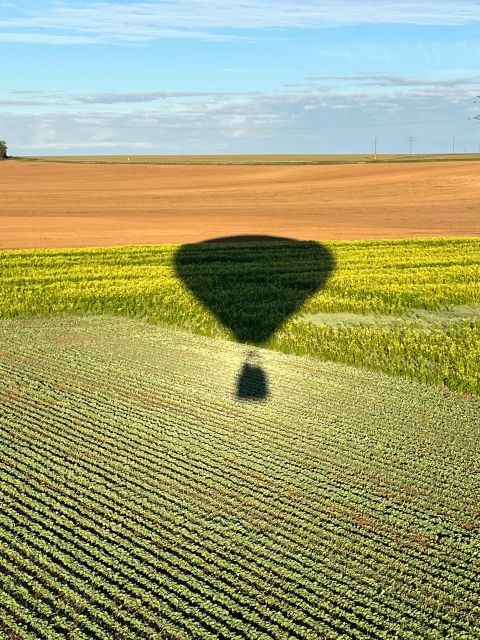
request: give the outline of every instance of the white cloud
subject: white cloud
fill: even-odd
[[[75,35],[61,35],[45,33],[0,32],[0,42],[21,43],[49,44],[56,45],[71,45],[94,44],[100,44],[103,40],[100,38],[91,36]]]
[[[95,93],[83,95],[72,96],[72,101],[87,104],[113,104],[154,102],[160,100],[179,100],[197,98],[214,98],[243,95],[254,95],[254,92],[235,92],[209,91],[191,92],[183,91],[175,92],[161,91],[139,92],[127,92],[109,91],[111,92]]]
[[[43,3],[40,9],[17,9],[10,17],[6,6],[4,12],[8,15],[0,20],[0,40],[18,42],[39,42],[55,44],[81,44],[113,42],[139,44],[162,38],[197,38],[207,40],[223,40],[238,37],[231,31],[269,29],[331,27],[372,24],[463,25],[480,22],[480,5],[478,0],[413,0],[409,1],[377,0],[372,4],[371,0],[338,0],[334,3],[315,0],[244,0],[240,3],[217,0],[172,0],[168,2],[87,2],[80,6],[75,2],[64,0],[57,3]]]
[[[44,154],[45,151],[52,150],[55,152],[68,150],[66,151],[97,149],[99,145],[98,141],[90,142],[86,141],[80,142],[43,142],[28,145],[28,149],[33,152],[41,150]],[[124,149],[134,150],[138,153],[151,150],[155,147],[152,143],[134,142],[126,140],[118,140],[116,141],[101,141],[101,147],[106,150],[111,149],[115,149],[126,150]]]
[[[127,94],[128,102],[122,102],[126,96],[119,92],[116,96],[118,100],[82,103],[78,95],[64,95],[65,103],[55,108],[51,104],[42,111],[33,106],[11,108],[6,103],[0,117],[3,125],[1,134],[7,141],[12,154],[69,152],[108,153],[109,149],[116,149],[118,153],[141,152],[178,154],[187,153],[363,152],[368,149],[374,136],[380,136],[384,151],[402,151],[409,135],[415,136],[418,151],[447,151],[453,134],[471,150],[477,149],[480,132],[478,122],[468,119],[476,115],[472,86],[440,85],[432,86],[412,83],[410,88],[386,86],[376,90],[369,86],[346,88],[303,86],[276,91],[253,94],[194,93],[164,101],[163,92],[155,94],[161,102],[157,108],[153,99],[144,106],[140,104],[148,94]],[[31,99],[39,100],[40,92]]]
[[[309,81],[320,81],[351,82],[362,86],[383,87],[468,87],[480,87],[480,75],[445,78],[420,78],[382,73],[366,73],[346,76],[315,76],[304,78]]]

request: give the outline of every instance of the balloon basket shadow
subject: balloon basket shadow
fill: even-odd
[[[268,380],[266,374],[260,364],[258,355],[254,350],[248,354],[237,379],[236,398],[243,401],[258,402],[265,401],[269,395]]]

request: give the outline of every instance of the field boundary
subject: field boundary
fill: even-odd
[[[13,156],[8,159],[23,162],[36,162],[78,164],[96,164],[159,165],[228,166],[300,166],[362,164],[388,164],[434,162],[463,161],[480,161],[480,154],[400,154],[398,155],[380,155],[374,158],[370,155],[359,155],[331,157],[327,156],[323,158],[319,156],[315,159],[286,159],[291,156],[279,156],[278,160],[273,159],[270,155],[255,157],[247,155],[243,156],[202,156],[197,159],[193,156],[131,156],[129,161],[127,156],[31,156]]]

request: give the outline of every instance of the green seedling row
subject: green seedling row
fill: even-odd
[[[235,396],[236,378],[249,347],[128,318],[82,316],[0,319],[0,481],[2,486],[0,520],[0,638],[195,639],[386,639],[480,639],[479,535],[480,489],[478,478],[480,407],[478,400],[371,371],[259,349],[256,355],[268,378],[270,395],[262,402],[241,401]]]

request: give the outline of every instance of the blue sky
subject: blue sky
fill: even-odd
[[[369,153],[377,136],[379,153],[407,153],[411,135],[415,152],[450,152],[455,138],[456,151],[479,151],[480,121],[470,119],[480,112],[475,96],[480,93],[480,0],[367,1],[361,0],[245,0],[226,4],[223,0],[81,1],[61,0],[0,2],[0,137],[7,141],[11,155],[75,154],[288,153]]]

